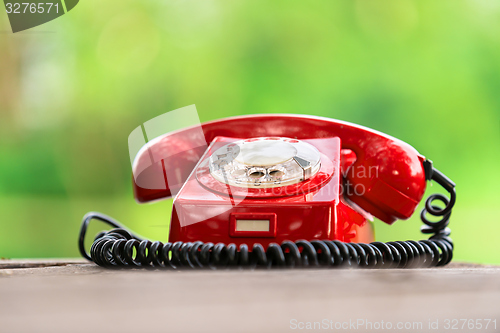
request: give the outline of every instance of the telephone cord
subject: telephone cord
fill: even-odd
[[[410,240],[406,241],[362,243],[345,243],[334,240],[309,240],[285,241],[280,244],[272,243],[266,249],[257,242],[250,250],[248,245],[242,243],[238,248],[235,244],[192,242],[164,242],[145,240],[133,234],[116,221],[106,215],[94,212],[89,213],[84,217],[80,232],[79,247],[82,256],[100,266],[107,268],[144,268],[189,269],[207,268],[211,269],[234,268],[284,268],[305,267],[346,268],[350,267],[369,268],[411,268],[444,266],[452,260],[453,252],[453,244],[448,226],[452,210],[456,199],[455,184],[447,177],[432,166],[428,159],[424,164],[427,179],[435,181],[445,188],[450,194],[450,199],[440,193],[429,196],[419,216],[424,224],[421,229],[422,233],[431,235],[430,239],[417,241]],[[89,223],[95,218],[115,228],[106,232],[102,232],[97,235],[90,249],[90,254],[85,251],[84,242]],[[426,216],[442,217],[438,222],[432,222]],[[437,200],[445,204],[444,209],[432,203]]]

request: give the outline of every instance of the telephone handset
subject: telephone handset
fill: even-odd
[[[131,234],[110,218],[98,213],[89,213],[84,217],[79,242],[81,255],[105,267],[129,267],[148,266],[176,268],[180,267],[259,266],[300,266],[425,267],[446,265],[451,260],[453,247],[448,226],[451,210],[455,203],[455,184],[440,172],[432,167],[432,163],[407,144],[383,133],[350,123],[321,117],[289,115],[253,115],[221,119],[165,134],[149,142],[138,153],[133,163],[134,193],[137,202],[147,202],[175,195],[168,243],[147,241]],[[434,180],[449,192],[450,198],[437,193],[428,198],[420,216],[425,226],[421,232],[432,235],[429,240],[381,243],[374,242],[372,226],[368,221],[374,216],[389,224],[411,216],[424,194],[427,180]],[[98,235],[88,255],[83,245],[86,229],[92,218],[104,221],[117,229]],[[427,214],[442,218],[435,223],[427,219]],[[435,200],[443,202],[444,208],[432,204]]]

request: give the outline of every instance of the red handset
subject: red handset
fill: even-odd
[[[387,223],[392,223],[397,219],[405,219],[411,216],[425,192],[426,182],[423,165],[424,157],[408,144],[382,133],[354,124],[320,117],[289,115],[253,115],[223,119],[202,124],[203,138],[199,138],[199,130],[197,126],[165,135],[154,140],[136,157],[135,168],[143,171],[135,173],[136,179],[134,186],[136,198],[140,203],[170,196],[170,183],[174,186],[182,186],[204,152],[193,149],[186,150],[186,142],[197,140],[201,146],[205,139],[209,144],[218,136],[236,138],[283,137],[298,139],[320,139],[338,137],[341,141],[341,149],[351,149],[356,154],[356,160],[352,166],[353,170],[359,169],[359,172],[346,172],[347,180],[355,186],[361,183],[367,190],[363,196],[349,196],[347,197],[364,209]],[[178,178],[164,181],[164,165],[173,166],[179,169]],[[373,177],[367,177],[361,173],[363,169],[368,172],[378,167],[378,173],[372,172]],[[140,186],[141,182],[163,188],[149,189]],[[164,158],[166,151],[170,156]]]
[[[193,267],[220,262],[239,264],[246,261],[268,265],[275,261],[295,264],[325,261],[334,266],[343,261],[355,262],[362,266],[391,265],[401,267],[411,265],[443,265],[451,260],[452,245],[447,226],[455,198],[454,183],[433,168],[432,164],[409,145],[388,135],[351,123],[320,117],[275,114],[233,117],[210,122],[165,134],[147,143],[138,153],[133,164],[134,194],[139,203],[160,199],[176,193],[168,244],[140,242],[129,235],[114,243],[108,238],[93,246],[94,260],[104,266],[126,264],[176,266],[188,265]],[[385,243],[373,242],[371,224],[366,221],[372,215],[390,224],[399,219],[408,219],[413,213],[425,192],[426,180],[436,180],[450,192],[450,200],[442,195],[433,195],[427,203],[421,217],[426,225],[422,232],[434,234],[432,240]],[[431,222],[425,217],[426,213],[443,217],[439,222]],[[109,219],[92,213],[84,221],[85,228],[92,218]],[[446,204],[444,208],[431,204],[434,199]],[[132,257],[132,247],[137,249],[137,258]]]

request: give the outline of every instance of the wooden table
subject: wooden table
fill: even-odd
[[[84,260],[0,260],[0,332],[232,332],[289,332],[302,331],[381,332],[390,330],[404,332],[489,332],[500,331],[500,267],[453,263],[445,268],[396,270],[264,270],[184,271],[104,270]],[[491,320],[487,329],[487,320]]]

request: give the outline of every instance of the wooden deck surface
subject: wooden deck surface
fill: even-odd
[[[81,260],[0,260],[0,332],[225,332],[372,332],[394,331],[405,332],[500,332],[500,267],[453,263],[445,268],[401,270],[332,270],[178,271],[106,270]],[[491,320],[488,328],[484,328],[487,320]],[[470,328],[471,319],[476,326]],[[496,330],[493,324],[496,319]]]

